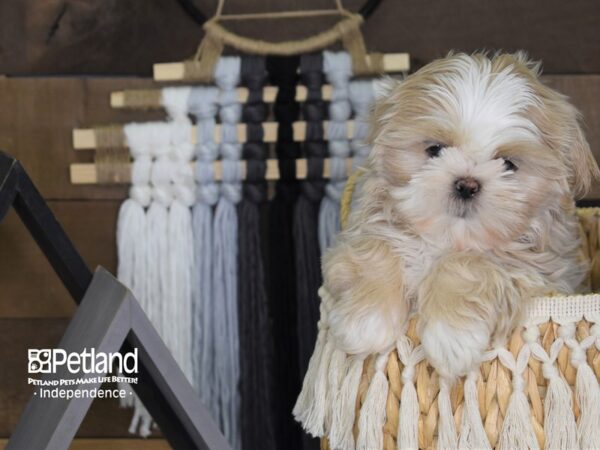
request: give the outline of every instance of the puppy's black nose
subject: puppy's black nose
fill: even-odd
[[[474,178],[470,177],[464,177],[456,180],[455,185],[455,189],[458,196],[463,199],[470,199],[474,197],[478,193],[480,189],[480,185],[478,181]]]

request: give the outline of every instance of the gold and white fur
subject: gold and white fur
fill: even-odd
[[[428,65],[402,81],[388,80],[387,93],[376,102],[372,116],[371,151],[347,227],[339,236],[335,245],[323,256],[324,286],[333,300],[328,316],[329,334],[335,348],[350,355],[380,354],[390,350],[401,336],[411,312],[418,315],[418,329],[426,357],[442,376],[451,378],[467,374],[476,365],[489,345],[502,343],[519,320],[525,302],[531,297],[553,293],[568,294],[582,289],[589,264],[580,249],[578,222],[573,198],[585,192],[600,173],[579,124],[579,114],[566,98],[543,84],[539,78],[539,65],[528,61],[524,53],[511,54],[452,54]],[[479,190],[467,200],[456,195],[456,182],[461,179],[475,180]]]

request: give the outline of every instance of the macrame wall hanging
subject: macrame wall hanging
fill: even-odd
[[[336,10],[249,15],[222,15],[223,1],[216,16],[205,25],[206,35],[195,58],[177,66],[184,69],[178,77],[206,83],[200,86],[183,86],[113,93],[110,103],[116,107],[166,109],[167,121],[102,127],[73,133],[75,148],[112,148],[98,152],[96,166],[72,166],[73,182],[94,174],[94,182],[131,182],[130,195],[121,208],[118,227],[119,278],[135,291],[153,322],[234,448],[262,448],[317,449],[320,443],[306,435],[291,414],[317,335],[316,321],[319,316],[320,257],[338,229],[341,190],[350,171],[369,150],[362,143],[366,133],[364,122],[373,96],[373,81],[351,79],[352,75],[406,69],[405,57],[366,55],[359,29],[362,18],[343,9],[338,1]],[[227,20],[310,17],[323,14],[338,15],[342,19],[330,30],[300,42],[254,44],[225,30],[220,23]],[[132,395],[128,406],[135,406],[130,431],[146,436],[152,432],[152,420],[140,401]],[[220,57],[224,44],[268,56]],[[349,52],[315,52],[339,39]],[[129,146],[132,165],[121,154],[116,148]],[[270,202],[266,180],[275,181]]]

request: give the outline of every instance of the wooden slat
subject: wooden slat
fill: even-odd
[[[110,123],[126,123],[136,121],[160,120],[165,117],[162,111],[115,110],[109,106],[109,93],[117,88],[130,89],[156,88],[156,84],[149,80],[130,78],[0,78],[0,97],[2,104],[0,111],[0,149],[10,152],[21,160],[43,195],[52,199],[123,199],[127,191],[126,187],[98,185],[74,185],[70,183],[69,164],[93,162],[93,151],[74,152],[72,145],[72,129],[87,124]],[[547,82],[572,98],[574,104],[580,109],[587,124],[587,137],[596,156],[600,157],[600,75],[563,75],[543,77]],[[600,186],[595,186],[588,198],[600,198]]]
[[[170,450],[171,448],[165,439],[137,439],[133,438],[127,439],[117,439],[97,438],[85,439],[79,438],[74,440],[72,444],[69,448],[71,450]],[[0,439],[0,446],[4,449],[9,439]]]
[[[74,129],[72,133],[72,145],[75,150],[83,150],[94,149],[98,147],[95,128],[86,128],[84,129]],[[263,141],[267,143],[273,143],[277,142],[278,122],[265,122],[262,124],[263,132]],[[307,129],[307,123],[303,121],[298,121],[293,123],[293,137],[294,141],[300,142],[305,140]],[[242,123],[237,125],[237,140],[241,143],[246,142],[247,138],[247,126]],[[354,136],[354,121],[347,121],[347,136],[349,140]],[[216,124],[213,138],[217,143],[221,141],[221,126]],[[192,126],[190,139],[193,144],[197,143],[197,126]],[[328,121],[323,122],[324,139],[326,140],[328,136],[327,130],[329,125]],[[127,144],[123,141],[123,148]]]
[[[174,62],[170,63],[161,63],[153,65],[153,77],[155,81],[163,82],[168,81],[179,81],[186,80],[184,69],[184,64],[180,62]],[[407,71],[410,69],[410,56],[406,53],[388,53],[383,55],[383,64],[384,72],[389,73],[395,73]],[[369,59],[369,55],[367,55],[367,59]]]
[[[135,90],[130,91],[116,91],[111,93],[110,98],[110,106],[117,109],[122,108],[128,108],[132,106],[126,104],[126,95],[130,92],[135,92]],[[278,92],[278,88],[274,86],[265,86],[263,90],[262,100],[267,103],[273,103]],[[297,85],[295,99],[298,102],[302,102],[306,101],[308,93],[306,86],[302,85]],[[249,89],[242,87],[236,89],[238,100],[241,103],[246,103],[249,95]],[[327,101],[331,99],[332,91],[333,89],[331,85],[323,85],[321,88],[321,98]],[[149,109],[157,109],[162,108],[162,104],[158,103],[148,102],[137,106]]]
[[[97,165],[90,163],[81,163],[79,164],[71,164],[70,169],[71,182],[75,184],[98,184]],[[280,177],[280,173],[277,159],[267,159],[266,164],[265,179],[269,181],[277,181]],[[296,160],[296,166],[295,171],[296,175],[296,179],[301,180],[306,179],[308,174],[308,167],[306,159],[301,158]],[[117,170],[118,176],[107,184],[129,184],[131,180],[129,176],[125,177],[121,176],[122,170]],[[214,162],[214,178],[218,181],[222,179],[222,165],[221,161]],[[324,159],[323,164],[323,178],[330,178],[330,159]],[[240,164],[241,179],[246,179],[246,162],[242,160]],[[346,159],[346,171],[348,175],[352,172],[352,158]],[[125,168],[129,175],[131,171],[131,164],[127,164]]]

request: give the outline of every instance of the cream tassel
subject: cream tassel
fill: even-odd
[[[333,410],[333,405],[341,387],[349,366],[349,360],[345,352],[336,349],[332,352],[329,368],[326,404],[325,428],[324,433],[326,435],[330,433]]]
[[[468,450],[491,450],[491,446],[484,429],[480,414],[477,393],[477,383],[479,375],[479,370],[477,369],[470,372],[467,376],[464,385],[464,408],[462,418],[461,430],[457,448]]]
[[[408,337],[404,336],[397,342],[397,350],[399,358],[404,366],[402,377],[403,387],[401,392],[397,446],[398,450],[418,450],[418,429],[419,407],[417,393],[414,384],[415,372],[415,368],[418,363],[424,359],[424,354],[421,346],[419,346],[413,351],[412,343]]]
[[[385,372],[389,351],[378,355],[375,364],[375,373],[367,391],[366,397],[360,411],[359,424],[359,431],[356,448],[359,450],[366,450],[381,449],[383,446],[383,429],[386,417],[386,403],[389,385]]]
[[[353,428],[355,419],[355,409],[356,401],[364,364],[364,359],[356,356],[352,356],[347,359],[348,369],[340,388],[336,395],[333,405],[330,431],[328,436],[329,440],[330,448],[335,449],[353,450],[355,447],[353,432]]]
[[[439,412],[438,429],[438,444],[437,448],[440,450],[448,450],[457,448],[457,434],[456,427],[452,411],[450,396],[452,381],[444,377],[440,377],[440,390],[438,394],[438,408]]]
[[[539,330],[538,326],[532,325],[527,328],[523,334],[523,338],[530,348],[532,354],[535,358],[543,363],[542,367],[544,378],[548,380],[548,385],[544,402],[544,420],[545,450],[577,448],[577,428],[572,407],[572,394],[570,388],[566,382],[560,375],[554,364],[564,343],[562,338],[555,340],[551,347],[548,355],[538,342]]]
[[[579,343],[575,338],[575,325],[571,323],[559,327],[559,334],[564,340],[566,344],[571,350],[571,364],[577,369],[576,382],[576,397],[580,410],[580,414],[578,426],[578,436],[580,448],[585,449],[600,449],[600,387],[597,379],[593,371],[586,361],[586,350],[594,344],[597,337],[593,335],[589,336]]]
[[[318,325],[319,330],[313,354],[310,360],[301,391],[293,410],[294,418],[301,423],[307,432],[314,436],[319,437],[324,435],[325,421],[327,404],[326,399],[329,367],[329,363],[333,350],[333,345],[328,339],[327,329],[328,325],[327,310],[330,299],[327,292],[322,287],[318,292],[322,299],[320,309],[321,316]]]
[[[521,450],[534,449],[538,449],[539,447],[531,422],[528,402],[524,390],[524,384],[523,373],[527,366],[528,361],[530,354],[529,346],[525,346],[521,349],[516,362],[512,354],[507,350],[503,348],[498,349],[498,357],[503,365],[512,371],[513,389],[510,399],[499,440],[498,447],[499,450],[512,450],[517,449]]]

